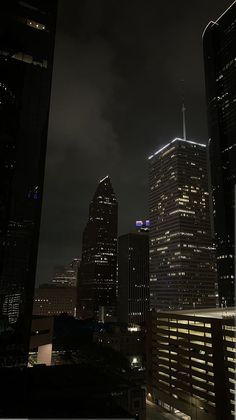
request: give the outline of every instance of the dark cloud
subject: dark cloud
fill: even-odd
[[[80,254],[82,231],[87,220],[88,206],[99,179],[109,172],[119,201],[119,229],[121,234],[132,229],[135,219],[147,216],[147,156],[174,137],[181,136],[181,79],[185,79],[185,98],[187,110],[187,136],[203,142],[207,141],[205,98],[201,34],[208,21],[218,17],[230,4],[230,0],[171,0],[164,2],[153,0],[60,0],[55,55],[44,198],[38,266],[38,282],[50,281],[53,265],[66,263]]]

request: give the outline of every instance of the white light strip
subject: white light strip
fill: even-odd
[[[220,16],[216,21],[217,23],[231,8],[232,7],[233,7],[236,2],[236,1],[234,1]]]
[[[182,138],[176,138],[171,141],[171,142],[164,146],[160,149],[157,151],[152,155],[148,157],[149,160],[158,154],[165,149],[171,144],[174,142],[179,141],[180,141],[196,145],[203,147],[207,147],[206,146],[205,144],[201,144],[193,141],[181,139]]]
[[[156,152],[152,155],[147,158],[150,159],[154,156],[162,151],[170,145],[172,143],[169,143],[163,147]]]
[[[207,25],[203,31],[202,36],[202,40],[204,37],[205,33],[209,26],[217,24],[215,21],[210,21]]]
[[[109,177],[108,175],[106,176],[102,179],[98,182],[100,183],[102,182]]]
[[[220,16],[216,21],[210,21],[205,28],[202,34],[202,38],[203,38],[208,27],[212,24],[214,24],[212,25],[216,24],[218,25],[218,21],[232,8],[230,7],[233,7],[236,2],[235,0]]]
[[[195,211],[192,211],[184,209],[177,209],[173,211],[168,214],[171,215],[175,213],[181,212],[184,213],[195,214]]]

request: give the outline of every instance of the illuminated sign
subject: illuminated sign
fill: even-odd
[[[136,222],[136,227],[139,228],[144,228],[142,229],[150,227],[150,220],[144,220],[146,221],[138,220]]]

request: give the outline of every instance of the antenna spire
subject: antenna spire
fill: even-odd
[[[183,129],[183,139],[186,140],[186,119],[185,112],[186,110],[184,100],[184,80],[181,80],[182,84],[182,113]]]

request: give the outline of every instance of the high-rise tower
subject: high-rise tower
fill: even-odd
[[[141,231],[120,236],[118,240],[118,315],[119,321],[131,324],[143,324],[146,320],[149,307],[149,237],[147,231]]]
[[[56,1],[36,0],[18,1],[9,0],[1,2],[0,25],[0,186],[0,347],[0,365],[23,365],[27,363],[34,290],[42,196],[50,98],[57,2]]]
[[[78,297],[77,316],[82,319],[91,318],[106,320],[106,321],[113,320],[116,307],[116,275],[117,253],[117,233],[118,205],[109,176],[105,176],[99,183],[89,208],[89,219],[83,233],[82,254],[82,258],[78,274]]]
[[[235,295],[234,283],[235,279],[235,195],[236,173],[236,1],[219,19],[214,22],[210,22],[204,31],[203,38],[208,117],[209,137],[209,148],[214,216],[214,225],[217,262],[219,297],[221,304],[225,302],[229,306],[234,305]]]
[[[209,208],[209,201],[207,167],[206,149],[205,145],[177,138],[149,157],[149,173],[150,247],[150,307],[165,310],[215,306],[216,302],[215,293],[215,272],[212,247]]]

